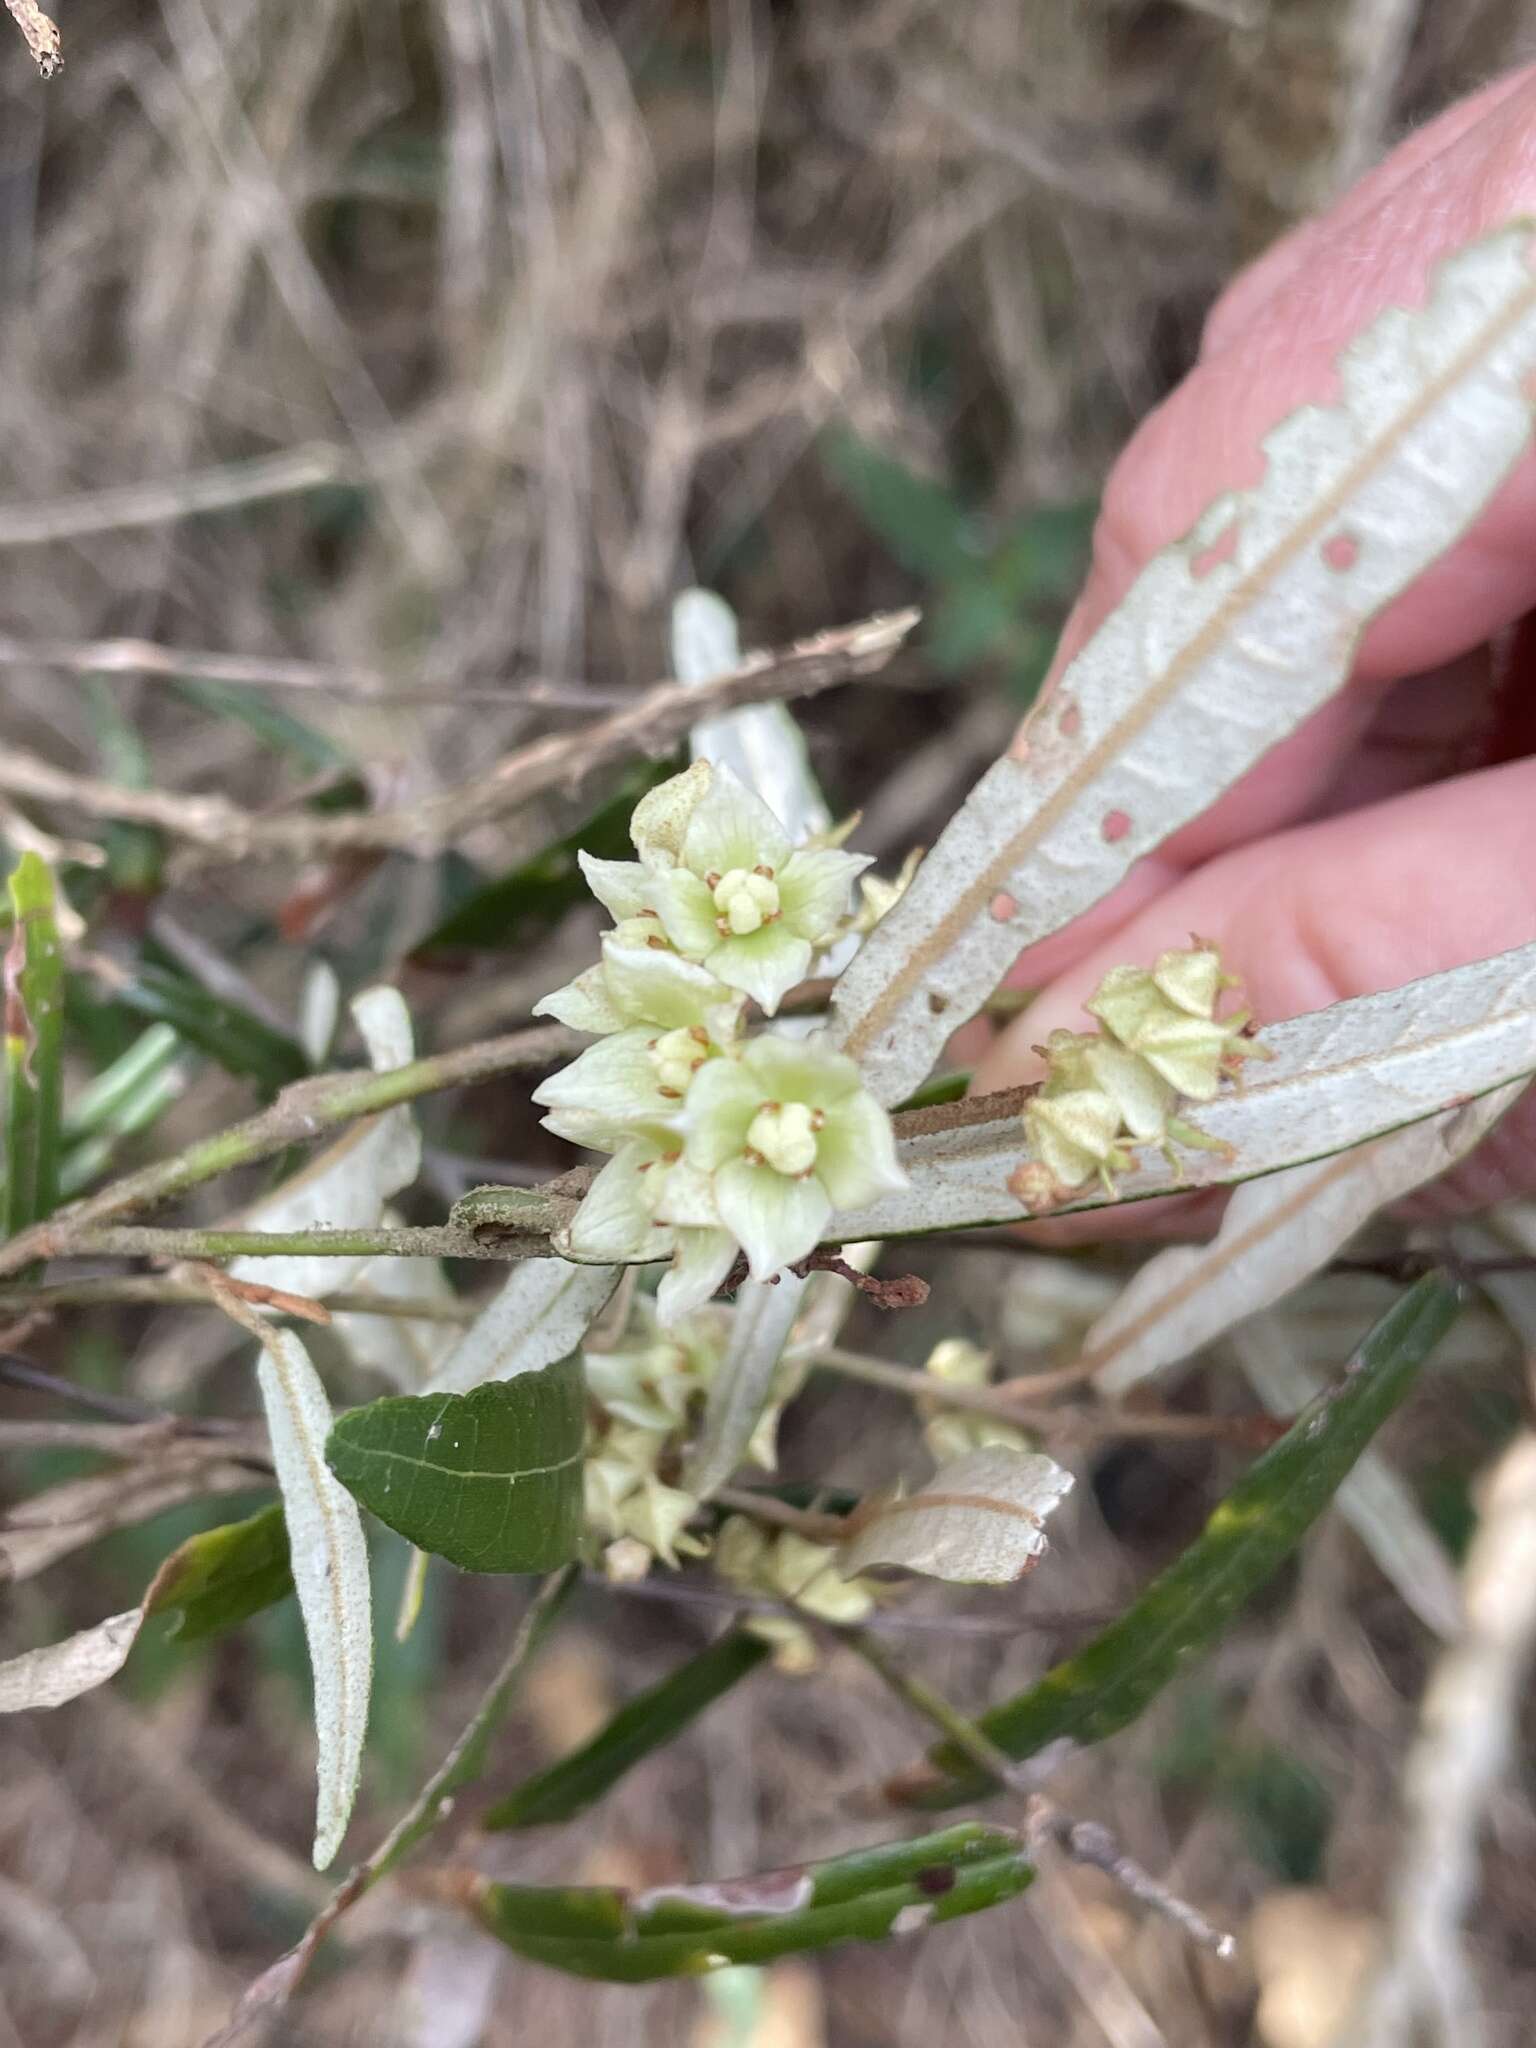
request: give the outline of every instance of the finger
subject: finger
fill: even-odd
[[[1152,555],[1186,530],[1218,493],[1259,481],[1263,435],[1304,401],[1325,400],[1337,392],[1335,360],[1342,347],[1388,305],[1422,305],[1430,271],[1445,254],[1536,203],[1536,72],[1518,74],[1449,139],[1322,228],[1309,262],[1294,268],[1267,294],[1262,311],[1199,365],[1133,438],[1110,480],[1096,534],[1093,567],[1063,644],[1057,667],[1096,629]],[[1371,716],[1375,694],[1392,681],[1457,658],[1536,603],[1536,460],[1526,457],[1461,542],[1388,609],[1366,634],[1356,669],[1357,689],[1330,705],[1206,814],[1162,848],[1165,859],[1186,864],[1307,811]]]
[[[1150,963],[1162,949],[1187,944],[1192,931],[1218,942],[1261,1026],[1347,997],[1372,993],[1528,943],[1536,934],[1536,763],[1521,762],[1463,777],[1239,848],[1178,882],[1055,981],[999,1038],[978,1066],[976,1089],[993,1090],[1038,1077],[1041,1064],[1032,1049],[1057,1025],[1079,1030],[1089,1023],[1080,1006],[1112,965]],[[1536,1117],[1526,1102],[1500,1128],[1501,1149],[1536,1137]],[[1536,1185],[1536,1147],[1527,1143],[1522,1163],[1531,1185]]]

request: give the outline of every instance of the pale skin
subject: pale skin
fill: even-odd
[[[1536,941],[1536,443],[1471,531],[1368,630],[1348,689],[1197,820],[1166,841],[1101,905],[1022,956],[1010,979],[1042,993],[980,1058],[976,1088],[997,1089],[1040,1073],[1032,1048],[1055,1026],[1086,1027],[1080,1005],[1107,969],[1201,937],[1218,941],[1258,1019],[1276,1020]],[[1235,280],[1208,316],[1198,364],[1134,436],[1109,478],[1088,581],[1067,626],[1052,679],[1116,605],[1148,558],[1186,531],[1211,498],[1258,478],[1262,434],[1301,403],[1333,396],[1337,352],[1386,306],[1422,304],[1429,272],[1447,252],[1520,215],[1536,216],[1536,66],[1502,78],[1417,131],[1323,216],[1296,229]],[[1536,1189],[1536,1089],[1453,1175],[1417,1199],[1422,1213],[1445,1213]],[[1185,1204],[1136,1205],[1119,1227],[1188,1231],[1196,1220]]]

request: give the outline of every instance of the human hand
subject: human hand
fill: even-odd
[[[978,1066],[977,1089],[1003,1088],[1040,1073],[1033,1047],[1055,1026],[1086,1027],[1080,1004],[1111,965],[1149,962],[1194,933],[1218,943],[1260,1025],[1485,957],[1536,940],[1536,562],[1536,449],[1531,449],[1463,540],[1385,611],[1364,636],[1350,686],[1199,818],[1163,842],[1101,905],[1022,955],[1009,980],[1042,993],[991,1045]],[[1536,208],[1536,66],[1502,79],[1421,129],[1320,218],[1295,230],[1235,281],[1210,313],[1197,366],[1134,436],[1109,479],[1087,584],[1064,633],[1051,680],[1105,619],[1152,555],[1187,530],[1209,501],[1262,475],[1261,436],[1299,405],[1335,394],[1337,353],[1387,306],[1422,304],[1431,270],[1455,247]],[[1536,1187],[1536,1091],[1530,1091],[1470,1158],[1419,1200],[1439,1214]],[[1191,1231],[1193,1203],[1136,1205],[1118,1227]],[[1092,1220],[1101,1235],[1112,1211]]]

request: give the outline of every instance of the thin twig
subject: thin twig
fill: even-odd
[[[158,482],[139,483],[33,504],[0,504],[0,546],[9,548],[91,536],[99,533],[165,524],[193,514],[237,508],[252,503],[320,488],[348,478],[356,472],[356,464],[341,448],[316,442],[245,462],[236,462]],[[5,0],[27,33],[22,12],[30,0]]]
[[[472,830],[520,807],[551,788],[573,790],[597,770],[641,754],[661,758],[701,719],[740,706],[814,694],[833,685],[877,672],[899,648],[921,616],[911,608],[822,633],[781,653],[749,655],[737,668],[701,686],[666,681],[639,695],[631,706],[578,733],[544,738],[508,756],[484,778],[407,806],[369,813],[257,816],[218,794],[188,794],[130,788],[103,778],[74,774],[20,749],[0,755],[0,789],[21,797],[57,802],[90,815],[153,825],[222,862],[363,848],[391,849],[433,858]]]
[[[988,1415],[1059,1441],[1091,1443],[1108,1438],[1144,1437],[1213,1439],[1264,1448],[1283,1434],[1289,1423],[1267,1415],[1225,1416],[1135,1409],[1113,1404],[1078,1407],[1028,1405],[1011,1397],[1007,1380],[990,1386],[966,1386],[836,1346],[817,1351],[810,1362],[855,1380],[901,1394],[910,1400]]]
[[[28,641],[0,634],[0,666],[23,666],[91,677],[205,682],[228,687],[319,693],[331,699],[380,703],[389,706],[463,706],[467,704],[532,706],[590,716],[594,711],[628,709],[640,699],[638,688],[599,688],[580,682],[485,677],[439,688],[401,688],[386,670],[356,665],[337,665],[280,656],[256,656],[180,648],[131,637],[88,641]]]
[[[509,1649],[466,1725],[438,1767],[376,1849],[332,1893],[293,1948],[251,1985],[237,2006],[229,2027],[212,2036],[205,2048],[230,2039],[249,2017],[282,2009],[301,1984],[318,1949],[339,1919],[422,1839],[455,1811],[456,1794],[479,1774],[490,1739],[510,1705],[519,1674],[575,1582],[576,1566],[567,1566],[547,1576],[520,1619]]]
[[[136,1305],[207,1307],[207,1288],[172,1275],[143,1274],[139,1275],[107,1275],[53,1283],[0,1288],[0,1315],[11,1309],[42,1309]],[[333,1314],[361,1314],[393,1319],[462,1325],[474,1321],[480,1306],[470,1301],[429,1296],[386,1296],[362,1290],[328,1293],[324,1305]]]
[[[83,1233],[96,1226],[151,1207],[234,1168],[258,1162],[340,1126],[428,1094],[483,1081],[501,1074],[553,1065],[580,1046],[581,1040],[560,1026],[541,1026],[424,1058],[381,1072],[358,1069],[311,1077],[290,1085],[260,1114],[196,1142],[174,1157],[152,1164],[67,1207],[0,1248],[0,1275],[16,1272],[38,1258],[75,1254]]]
[[[1074,1820],[1040,1792],[1039,1784],[1058,1760],[1050,1747],[1028,1764],[1010,1759],[980,1728],[926,1682],[901,1668],[862,1629],[841,1629],[836,1635],[878,1674],[890,1689],[962,1751],[994,1784],[1020,1796],[1026,1804],[1025,1838],[1034,1843],[1051,1840],[1070,1858],[1100,1870],[1139,1903],[1173,1923],[1193,1942],[1226,1960],[1236,1953],[1234,1936],[1216,1928],[1196,1907],[1174,1894],[1120,1848],[1110,1831],[1099,1824]]]
[[[129,1225],[88,1226],[52,1244],[46,1256],[147,1258],[159,1261],[215,1261],[238,1257],[425,1257],[499,1261],[551,1256],[550,1231],[572,1214],[575,1202],[552,1200],[541,1223],[516,1237],[504,1236],[493,1242],[453,1225],[341,1229],[312,1228],[283,1232],[214,1228],[164,1228]],[[11,1247],[4,1248],[0,1258],[8,1263]]]
[[[53,78],[63,67],[59,29],[50,17],[43,13],[34,0],[6,0],[7,8],[17,23],[37,66],[40,75],[45,81]]]
[[[838,1542],[848,1532],[848,1524],[843,1517],[800,1508],[769,1494],[750,1489],[725,1486],[713,1489],[709,1505],[728,1508],[762,1522],[787,1529],[813,1542],[825,1544]]]

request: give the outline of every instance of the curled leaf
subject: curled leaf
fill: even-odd
[[[879,1566],[891,1566],[956,1583],[1007,1584],[1030,1572],[1046,1550],[1045,1521],[1073,1486],[1073,1476],[1047,1455],[991,1444],[947,1462],[917,1493],[885,1502],[866,1517],[838,1552],[839,1569],[848,1577]]]

